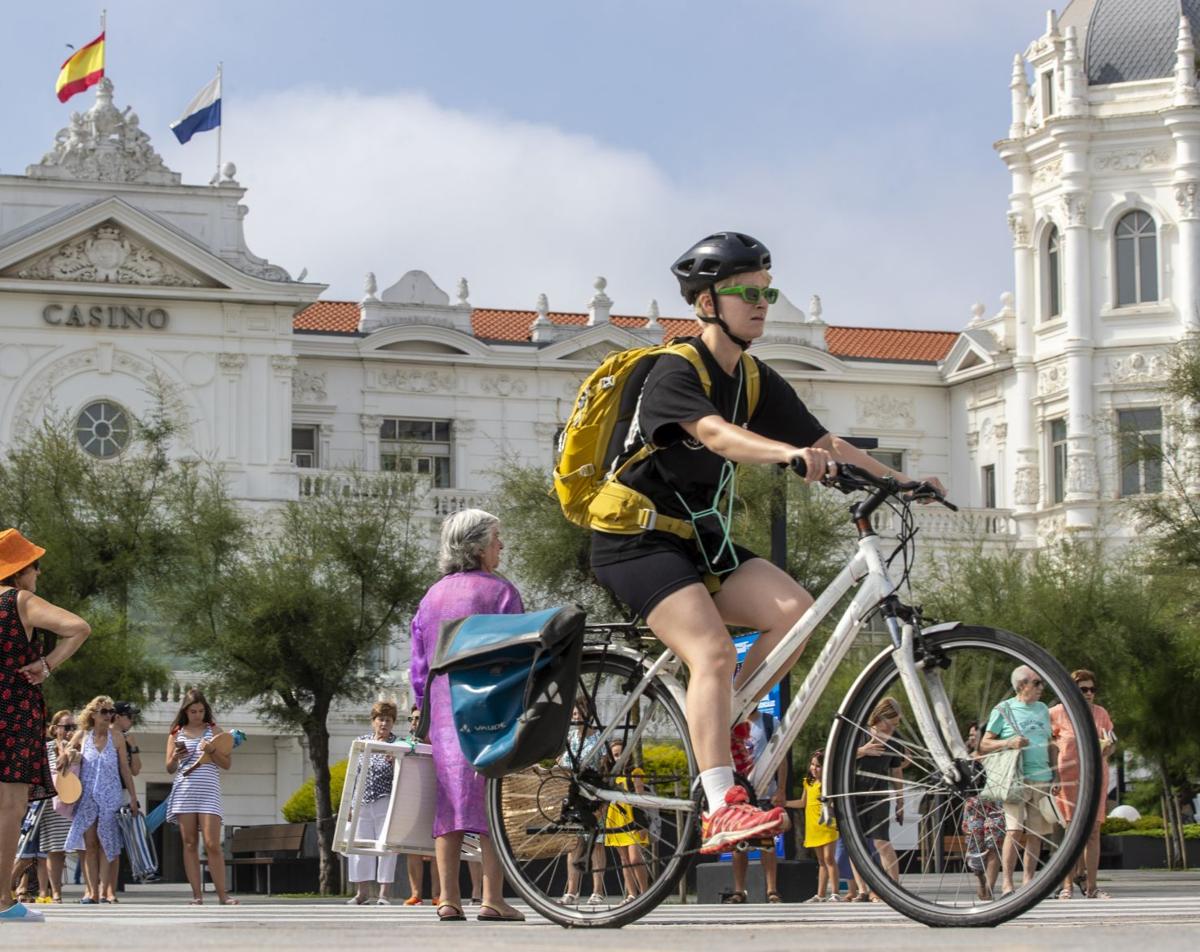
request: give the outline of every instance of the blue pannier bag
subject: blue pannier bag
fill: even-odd
[[[526,614],[478,615],[443,623],[428,676],[447,675],[455,726],[462,751],[478,773],[494,778],[529,767],[544,759],[555,759],[564,749],[578,682],[584,639],[585,612],[575,607],[562,607]],[[426,736],[428,727],[428,703],[431,691],[426,690],[420,736]]]

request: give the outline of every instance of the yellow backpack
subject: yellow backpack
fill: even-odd
[[[627,452],[625,444],[646,376],[660,355],[673,354],[686,358],[696,370],[706,394],[711,394],[711,377],[697,349],[688,342],[672,343],[611,353],[582,384],[571,415],[559,439],[557,464],[554,471],[554,488],[566,519],[583,527],[616,534],[633,534],[656,529],[691,539],[694,530],[688,521],[659,514],[650,498],[621,483],[618,477],[629,467],[647,458],[659,448],[647,441]],[[745,352],[741,359],[746,390],[747,420],[753,414],[759,400],[760,382],[757,363]]]

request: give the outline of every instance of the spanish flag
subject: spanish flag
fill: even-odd
[[[56,84],[56,93],[60,102],[66,102],[69,98],[95,84],[104,76],[105,33],[103,31],[98,37],[77,51],[63,63]]]

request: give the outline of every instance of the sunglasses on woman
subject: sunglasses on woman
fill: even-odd
[[[103,716],[107,716],[111,717],[116,715],[116,710],[112,708],[102,708],[104,709],[99,709],[97,713]]]
[[[72,731],[76,730],[78,727],[78,725],[74,723],[59,723],[57,727],[65,730]]]
[[[1080,685],[1079,687],[1082,693],[1094,695],[1096,693],[1096,689],[1094,685],[1087,684],[1089,685]]]
[[[746,303],[755,304],[761,299],[765,299],[769,305],[777,302],[780,291],[776,288],[770,287],[762,288],[755,286],[746,286],[739,285],[716,290],[718,295],[736,295],[741,297]]]

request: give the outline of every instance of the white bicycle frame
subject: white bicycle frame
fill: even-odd
[[[774,684],[787,674],[787,661],[803,646],[840,599],[858,584],[858,589],[778,725],[762,756],[757,757],[749,781],[760,797],[764,796],[780,765],[872,610],[896,589],[875,534],[860,538],[855,555],[801,618],[733,694],[731,726],[745,719]],[[882,654],[890,654],[904,684],[917,728],[937,769],[949,783],[959,780],[955,759],[966,759],[967,753],[937,669],[919,670],[914,658],[914,631],[912,625],[889,617],[887,621],[893,646]],[[581,767],[596,760],[650,682],[656,677],[664,683],[684,708],[684,693],[672,673],[678,669],[679,660],[668,649],[654,661],[599,735],[599,740]],[[692,802],[596,788],[586,784],[586,793],[598,800],[627,803],[645,808],[693,809]],[[643,721],[625,740],[625,751],[614,769],[620,773],[647,724]],[[841,709],[830,732],[828,750],[832,750],[842,715]],[[828,799],[836,794],[828,777],[822,797]],[[609,649],[615,653],[628,653],[620,649]]]

